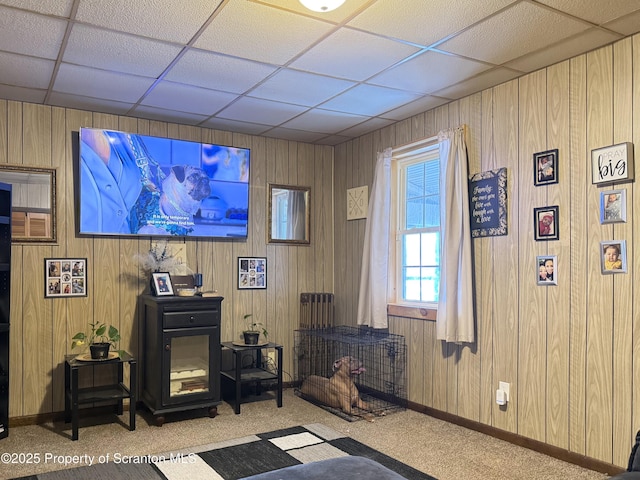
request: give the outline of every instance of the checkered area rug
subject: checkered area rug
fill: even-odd
[[[120,479],[137,480],[153,480],[157,479],[174,480],[235,480],[294,465],[351,455],[367,457],[410,480],[435,480],[434,478],[321,424],[311,424],[262,434],[254,435],[214,444],[205,445],[173,453],[140,458],[151,460],[143,463],[110,463],[46,473],[35,476],[23,477],[19,480],[68,480],[82,478],[91,478],[95,480],[116,480]]]

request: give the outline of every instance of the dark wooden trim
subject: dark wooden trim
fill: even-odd
[[[588,469],[612,476],[626,471],[624,468],[570,451],[539,441],[532,439],[455,415],[418,404],[414,402],[408,402],[408,408],[444,421],[464,427],[499,439],[549,456]]]

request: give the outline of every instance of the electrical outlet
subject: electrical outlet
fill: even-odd
[[[507,403],[510,399],[510,385],[508,382],[504,382],[500,381],[499,384],[499,390],[501,390],[505,392],[506,399]]]

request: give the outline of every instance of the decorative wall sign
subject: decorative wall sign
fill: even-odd
[[[559,240],[559,213],[558,215],[559,207],[557,206],[546,207],[534,208],[534,223],[535,241],[554,240]]]
[[[627,142],[592,150],[591,153],[592,175],[592,184],[619,183],[623,182],[634,181],[634,160],[633,143]]]
[[[87,258],[45,258],[45,298],[87,296],[87,283],[86,285],[87,273],[86,271],[87,263]]]
[[[539,186],[558,183],[558,149],[554,149],[534,154],[534,185]]]
[[[238,289],[266,289],[267,283],[267,259],[264,257],[238,257]]]
[[[472,238],[481,237],[507,235],[507,168],[500,169],[483,172],[471,176],[469,183],[470,218]]]
[[[363,219],[367,217],[368,209],[368,186],[364,186],[352,188],[347,190],[347,220]]]

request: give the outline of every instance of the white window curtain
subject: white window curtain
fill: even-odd
[[[299,191],[293,190],[288,192],[288,206],[287,219],[289,220],[287,224],[287,238],[290,239],[301,240],[306,238],[306,225],[305,198],[306,191]]]
[[[370,197],[365,232],[360,284],[357,320],[357,325],[364,325],[374,328],[388,328],[387,308],[388,294],[387,290],[388,280],[389,247],[390,229],[389,220],[391,205],[391,164],[392,148],[383,151],[378,153],[373,185]]]
[[[441,199],[440,214],[441,234],[439,298],[436,327],[436,339],[457,343],[471,343],[475,342],[472,254],[472,243],[469,218],[468,183],[468,162],[464,126],[441,131],[438,135],[440,158],[440,195]]]

